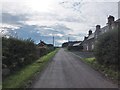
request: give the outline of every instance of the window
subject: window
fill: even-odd
[[[114,29],[114,26],[112,24],[112,29]]]
[[[89,49],[88,48],[88,44],[87,47],[87,52]]]
[[[92,42],[92,51],[94,48],[94,44]]]

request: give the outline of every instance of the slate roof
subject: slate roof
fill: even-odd
[[[95,34],[96,33],[93,33],[89,36],[88,36],[87,40],[94,38]]]
[[[82,43],[80,42],[78,43],[73,44],[73,46],[78,46]]]
[[[108,26],[105,26],[100,29],[101,33],[103,33],[107,31],[108,31]]]

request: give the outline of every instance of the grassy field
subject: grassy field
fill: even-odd
[[[97,62],[95,58],[96,57],[91,57],[93,58],[83,58],[82,60],[91,66],[95,69],[99,71],[105,75],[105,76],[110,78],[114,80],[118,80],[118,72],[113,70],[112,69],[105,66],[106,65],[101,65],[98,63]]]
[[[32,64],[27,66],[20,71],[18,72],[16,72],[16,74],[10,76],[4,80],[2,84],[3,84],[3,88],[20,88],[25,86],[29,79],[31,79],[36,73],[41,71],[48,61],[53,58],[56,53],[57,53],[58,49],[56,49],[56,50],[46,55],[39,59],[35,62]]]

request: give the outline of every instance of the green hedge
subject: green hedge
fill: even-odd
[[[21,69],[22,68],[26,65],[30,64],[36,60],[40,57],[47,54],[52,51],[54,50],[53,46],[52,46],[48,44],[48,47],[46,44],[46,47],[39,48],[39,46],[35,44],[33,40],[29,39],[25,40],[9,37],[11,38],[7,38],[3,37],[2,40],[2,66],[3,70],[4,68],[8,70],[9,68],[10,72],[11,73],[16,72],[16,71]]]
[[[119,58],[118,51],[118,30],[114,30],[107,32],[99,36],[97,42],[95,46],[95,56],[97,60],[100,64],[105,64],[103,65],[109,66],[115,69],[118,69],[118,65],[119,67],[118,62],[118,56]]]
[[[50,59],[54,58],[53,57],[59,49],[54,50],[53,52],[51,52],[35,61],[35,62],[29,65],[28,65],[20,70],[21,71],[17,71],[15,74],[11,75],[5,79],[2,83],[3,86],[2,86],[4,90],[6,90],[6,88],[23,88],[29,85],[32,79],[36,74],[37,72],[41,72],[42,68],[43,69]]]
[[[2,60],[2,64],[3,68],[8,68],[12,71],[14,71],[24,66],[25,65],[26,65],[32,62],[37,59],[36,49],[36,45],[34,43],[31,39],[23,40],[18,39],[14,38],[4,38],[3,36],[2,41],[2,53],[3,51]]]

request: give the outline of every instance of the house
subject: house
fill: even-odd
[[[92,33],[92,30],[89,30],[89,33],[87,38],[85,35],[83,42],[81,44],[83,47],[83,51],[92,51],[94,48],[94,41],[95,43],[94,36],[96,34]]]
[[[62,44],[62,46],[63,48],[68,46],[68,42],[66,42]]]
[[[120,19],[119,19],[115,21],[113,16],[110,15],[108,18],[108,22],[107,25],[101,28],[101,26],[99,25],[96,26],[96,29],[94,33],[95,33],[95,39],[99,38],[97,37],[101,35],[102,35],[102,34],[115,29],[118,29],[120,25]]]
[[[40,43],[38,43],[38,48],[46,48],[47,45],[46,44],[44,41],[40,40]]]
[[[38,57],[43,56],[46,52],[47,48],[47,44],[43,41],[41,39],[39,44],[38,42],[37,49],[37,53]]]
[[[81,42],[83,41],[70,41],[68,45],[68,50],[80,50],[84,48],[81,46]]]
[[[101,26],[100,25],[96,25],[96,29],[94,33],[92,33],[92,30],[89,30],[89,33],[87,37],[85,35],[84,39],[81,44],[83,47],[83,51],[93,51],[94,50],[95,42],[97,41],[98,37],[104,33],[109,31],[112,30],[120,28],[120,19],[116,20],[117,21],[113,20],[116,19],[114,17],[110,15],[108,18],[108,22],[107,22],[106,26],[105,26],[101,28]]]
[[[38,42],[38,46],[37,44],[38,48],[45,48],[50,47],[54,47],[53,44],[47,44],[43,41],[41,39],[39,44]]]

